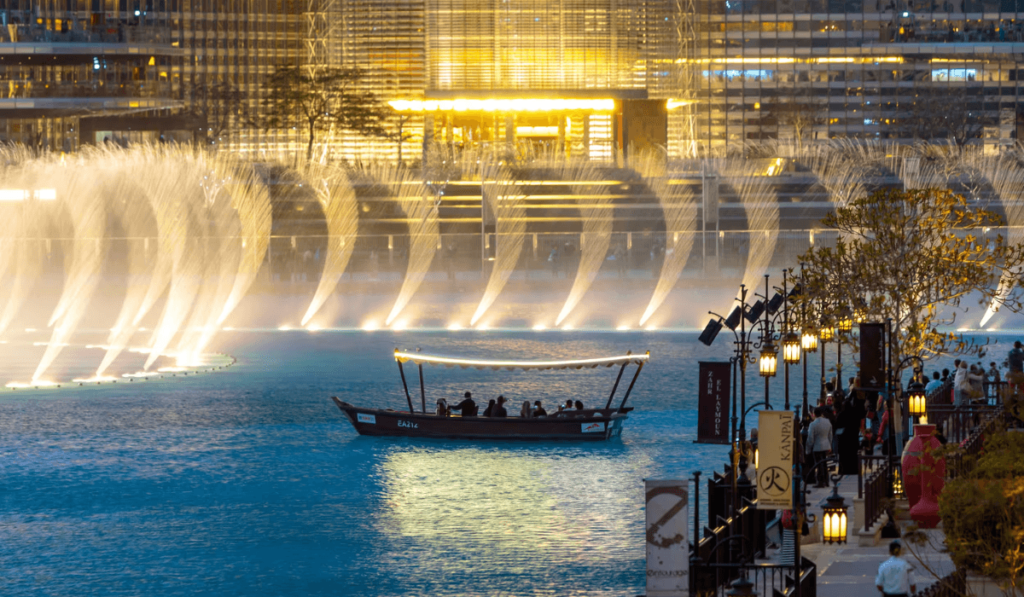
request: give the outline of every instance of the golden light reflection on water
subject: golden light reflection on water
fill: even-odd
[[[383,482],[385,506],[380,515],[383,533],[395,533],[424,543],[421,547],[451,554],[453,550],[472,556],[477,566],[488,563],[527,570],[539,561],[581,565],[607,566],[616,561],[625,562],[642,557],[642,498],[642,465],[620,452],[611,456],[588,453],[588,448],[559,444],[548,444],[550,451],[473,448],[437,450],[415,449],[391,452],[379,466]]]

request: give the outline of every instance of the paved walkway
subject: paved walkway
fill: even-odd
[[[804,540],[814,542],[801,544],[801,555],[816,563],[818,570],[817,593],[829,597],[868,597],[878,595],[874,582],[879,565],[889,557],[888,550],[890,539],[880,539],[876,546],[862,547],[858,544],[857,529],[850,528],[847,545],[828,545],[821,543],[821,526],[815,526]],[[904,552],[905,559],[914,567],[918,592],[953,571],[954,567],[947,555],[942,552],[944,535],[940,529],[924,531],[928,539],[927,544],[922,546],[909,545],[910,553]],[[840,494],[849,506],[848,514],[851,528],[854,515],[853,499],[857,497],[857,477],[844,477],[840,484]],[[821,502],[832,493],[831,489],[812,488],[812,492],[807,495],[808,512],[821,521]],[[904,531],[911,521],[900,520],[900,526]],[[775,559],[779,551],[771,550],[768,557]]]

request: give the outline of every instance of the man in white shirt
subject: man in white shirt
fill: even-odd
[[[814,475],[810,476],[816,479],[815,487],[828,487],[828,474],[827,465],[823,464],[826,460],[831,449],[833,432],[830,421],[824,415],[823,409],[819,406],[814,409],[815,418],[808,427],[807,443],[805,447],[805,452],[813,457],[813,468]]]
[[[913,567],[899,556],[902,548],[900,542],[897,540],[890,543],[889,549],[891,557],[880,565],[875,582],[877,589],[886,597],[907,597],[916,592],[916,584],[913,579]]]

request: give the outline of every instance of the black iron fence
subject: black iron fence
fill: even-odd
[[[753,564],[716,564],[705,566],[704,569],[714,574],[714,580],[710,583],[711,588],[691,590],[691,595],[702,597],[725,597],[732,589],[732,584],[736,579],[744,578],[752,584],[752,590],[761,596],[788,597],[796,593],[795,566],[763,563]],[[801,558],[800,589],[800,597],[816,597],[816,565],[806,558]]]
[[[962,571],[956,571],[947,576],[942,578],[937,582],[922,590],[914,593],[914,597],[961,597],[966,594],[966,577]]]

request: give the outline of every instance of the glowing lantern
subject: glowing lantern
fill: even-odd
[[[783,338],[783,359],[786,364],[795,364],[799,362],[801,357],[801,342],[799,337],[795,333],[790,332]]]
[[[839,544],[846,544],[847,536],[847,525],[848,521],[847,514],[847,505],[842,497],[838,495],[838,488],[834,487],[833,494],[826,499],[826,504],[822,507],[823,519],[823,542],[830,544],[834,543]]]
[[[808,353],[812,353],[816,352],[818,344],[818,338],[813,329],[807,328],[803,330],[801,337],[801,343],[803,351]]]
[[[765,343],[764,347],[761,351],[759,361],[759,372],[762,377],[773,377],[776,375],[777,363],[777,352],[770,340]]]

